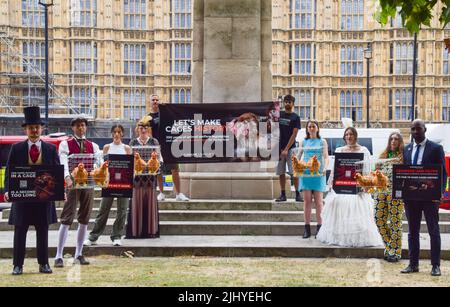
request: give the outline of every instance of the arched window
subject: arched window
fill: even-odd
[[[191,90],[189,89],[175,89],[173,92],[173,103],[190,103],[191,101]]]
[[[413,66],[413,55],[414,49],[412,43],[395,43],[395,59],[391,59],[395,62],[395,67],[394,74],[412,74]],[[416,58],[416,64],[418,61]]]
[[[443,74],[445,75],[449,75],[449,51],[445,48],[445,44],[444,46],[443,51]]]
[[[363,116],[362,113],[362,91],[352,91],[349,90],[345,91],[341,91],[340,96],[340,114],[341,118],[345,117],[347,118],[351,118],[356,121],[362,121]]]
[[[364,22],[364,0],[341,0],[341,30],[355,31],[359,30],[363,30]]]
[[[171,0],[172,10],[172,22],[171,26],[176,29],[190,29],[192,26],[191,20],[192,16],[192,0]]]
[[[180,44],[176,43],[178,44],[174,44],[174,52],[172,60],[173,69],[171,70],[176,74],[186,75],[190,74],[191,56],[191,45],[189,44]]]
[[[316,1],[312,0],[291,0],[290,9],[290,27],[294,29],[314,29],[316,20]]]
[[[442,97],[442,120],[445,121],[450,121],[450,91],[444,91]]]
[[[395,113],[394,111],[395,116],[394,119],[397,120],[411,120],[412,116],[412,93],[411,89],[397,89],[394,93],[394,100],[393,98]]]
[[[352,46],[346,46],[342,45],[340,54],[341,58],[340,57],[341,65],[341,76],[362,76],[363,72],[363,47],[354,45]]]
[[[79,27],[95,27],[97,19],[97,0],[72,0],[70,3],[70,21],[72,26]]]
[[[303,120],[314,119],[315,109],[315,107],[313,99],[313,95],[312,95],[310,90],[295,90],[293,96],[294,94],[295,100],[295,110],[298,114],[301,119]]]
[[[138,120],[142,118],[146,113],[146,106],[145,102],[146,100],[145,91],[135,90],[125,90],[124,93],[124,116],[123,114],[124,119],[133,120]]]
[[[31,0],[22,0],[22,26],[26,27],[39,28],[43,28],[45,25],[45,18],[44,14],[45,14],[43,6],[39,5],[38,1]]]
[[[314,73],[313,69],[315,60],[314,56],[315,52],[311,49],[316,47],[309,43],[307,44],[295,44],[292,46],[294,55],[293,63],[294,71],[293,70],[294,75],[310,75]]]
[[[124,74],[131,75],[141,75],[145,74],[146,56],[146,49],[144,44],[138,44],[134,45],[130,44],[124,44]]]
[[[141,30],[146,30],[146,12],[147,14],[146,0],[124,0],[123,12],[124,14],[124,29]]]
[[[31,41],[29,42],[23,42],[22,46],[23,48],[23,57],[29,62],[32,67],[29,66],[25,63],[23,63],[23,71],[28,72],[33,70],[33,68],[45,74],[45,46],[44,42]]]
[[[76,107],[79,113],[83,114],[94,115],[96,114],[97,102],[97,93],[95,88],[83,87],[74,87],[72,91],[72,95],[73,95]]]

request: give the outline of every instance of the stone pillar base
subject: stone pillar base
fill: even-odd
[[[274,199],[280,195],[279,177],[272,173],[255,173],[233,172],[211,172],[205,173],[191,172],[180,173],[181,181],[181,186],[182,192],[188,195],[193,199],[256,199],[261,200]],[[286,187],[289,187],[289,179],[287,179]]]

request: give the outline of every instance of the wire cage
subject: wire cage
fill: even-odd
[[[109,183],[109,179],[108,164],[109,163],[105,162],[100,165],[100,157],[98,157],[94,154],[73,154],[68,156],[68,160],[69,172],[74,183],[73,189],[92,189],[96,187],[106,188]]]
[[[357,185],[358,186],[367,191],[372,192],[376,190],[381,191],[389,189],[391,187],[392,173],[393,165],[399,163],[399,161],[397,158],[385,159],[369,158],[369,159],[358,162],[355,163],[356,169],[356,173],[355,177]]]
[[[157,175],[161,173],[161,166],[163,162],[162,159],[160,146],[156,145],[152,146],[132,146],[133,153],[135,157],[134,166],[134,175],[137,176],[153,175]]]
[[[301,147],[301,146],[293,149],[292,151],[293,153],[291,158],[293,167],[294,177],[320,177],[324,175],[325,163],[323,153],[323,147],[320,146],[316,147]]]

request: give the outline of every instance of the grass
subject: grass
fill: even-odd
[[[89,258],[91,265],[82,267],[78,266],[67,265],[70,260],[66,258],[66,267],[62,269],[53,269],[54,273],[50,275],[38,274],[38,266],[34,259],[26,260],[24,268],[24,274],[20,276],[11,276],[12,267],[11,260],[0,260],[0,286],[156,286],[214,286],[218,287],[229,286],[363,286],[448,286],[450,282],[450,261],[443,261],[441,268],[443,276],[439,277],[430,277],[431,268],[427,261],[421,261],[421,273],[404,275],[398,272],[407,265],[407,261],[395,264],[386,263],[377,259],[337,259],[333,258],[321,259],[287,258],[221,258],[199,257],[147,258],[123,258],[107,256]]]

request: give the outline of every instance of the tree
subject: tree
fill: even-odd
[[[450,0],[376,0],[380,3],[381,10],[377,12],[375,16],[378,22],[384,25],[388,22],[389,17],[395,18],[397,12],[397,8],[400,8],[400,14],[402,18],[403,26],[407,28],[410,33],[418,33],[422,26],[430,26],[433,15],[432,16],[433,9],[438,2],[442,3],[442,11],[440,12],[439,21],[445,27],[450,21]]]

